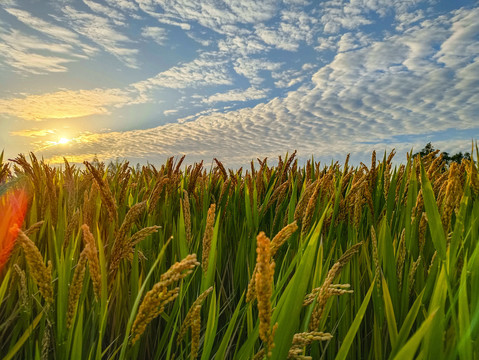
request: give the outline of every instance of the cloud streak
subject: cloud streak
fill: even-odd
[[[75,91],[69,90],[61,91],[39,95],[29,95],[24,97],[8,99],[0,99],[0,114],[8,114],[25,120],[38,121],[49,119],[67,119],[76,118],[93,115],[108,114],[113,106],[122,106],[132,100],[132,97],[124,91],[117,89],[94,89],[92,90],[83,90]]]
[[[209,104],[219,102],[242,102],[250,100],[255,100],[262,99],[266,97],[268,92],[266,89],[258,89],[254,87],[249,87],[248,89],[242,90],[231,90],[227,92],[223,93],[217,93],[201,100],[203,101],[201,102]]]
[[[67,18],[70,23],[72,28],[77,32],[95,43],[129,67],[134,68],[138,68],[138,63],[136,57],[138,53],[138,49],[129,46],[134,42],[129,37],[122,32],[115,30],[115,26],[112,18],[98,15],[87,12],[79,11],[68,5],[62,9],[63,15]],[[93,6],[91,1],[90,4],[91,6],[98,10],[97,6]],[[116,19],[117,25],[118,20]]]

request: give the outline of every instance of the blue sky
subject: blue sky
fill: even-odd
[[[162,0],[0,0],[0,146],[9,158],[32,150],[55,164],[64,157],[76,162],[96,156],[107,161],[125,157],[133,162],[161,163],[168,156],[186,154],[189,162],[219,158],[232,167],[243,165],[258,157],[276,157],[296,149],[302,159],[312,156],[323,161],[341,160],[350,152],[355,162],[366,161],[374,148],[380,152],[396,148],[400,161],[413,146],[417,151],[430,141],[438,148],[451,153],[470,150],[471,141],[479,138],[479,9],[477,1],[401,0],[311,1],[301,0],[265,1],[235,0],[220,1]]]

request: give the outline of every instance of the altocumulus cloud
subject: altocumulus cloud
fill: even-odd
[[[186,153],[190,160],[209,159],[221,153],[230,166],[242,165],[255,156],[272,156],[297,148],[301,154],[334,157],[343,155],[354,148],[356,156],[368,153],[371,149],[391,147],[392,139],[401,135],[422,134],[450,129],[477,129],[479,62],[477,43],[478,27],[473,19],[479,18],[479,9],[460,9],[439,18],[420,22],[399,33],[386,35],[381,40],[357,39],[357,46],[343,45],[343,52],[337,53],[333,60],[310,76],[311,80],[286,95],[252,107],[222,113],[216,112],[188,122],[169,124],[150,129],[89,135],[74,148],[68,149],[66,155],[75,156],[94,153],[104,159],[113,159],[117,157],[140,158],[153,161],[159,157]],[[191,69],[200,69],[194,62],[174,70],[175,75],[184,76],[186,82]],[[399,152],[424,144],[413,142],[394,144]],[[59,154],[53,146],[43,154],[52,158]]]

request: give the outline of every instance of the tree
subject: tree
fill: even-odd
[[[470,153],[468,152],[464,152],[466,153],[459,152],[451,156],[450,156],[448,152],[441,152],[439,156],[442,155],[443,159],[446,163],[449,166],[452,162],[461,163],[463,159],[470,160],[471,158]],[[413,157],[417,156],[415,155],[419,155],[422,157],[434,152],[436,150],[433,145],[429,141],[422,150],[413,154]],[[435,158],[439,155],[437,155],[433,157]]]

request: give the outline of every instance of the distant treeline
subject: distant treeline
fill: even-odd
[[[461,163],[463,159],[470,160],[472,155],[468,152],[464,152],[466,153],[459,152],[453,155],[451,155],[447,152],[441,152],[439,153],[439,150],[434,148],[430,141],[421,151],[417,152],[413,155],[414,157],[419,154],[422,157],[434,152],[438,153],[436,156],[440,156],[442,155],[444,161],[449,165],[453,162],[460,163]]]

